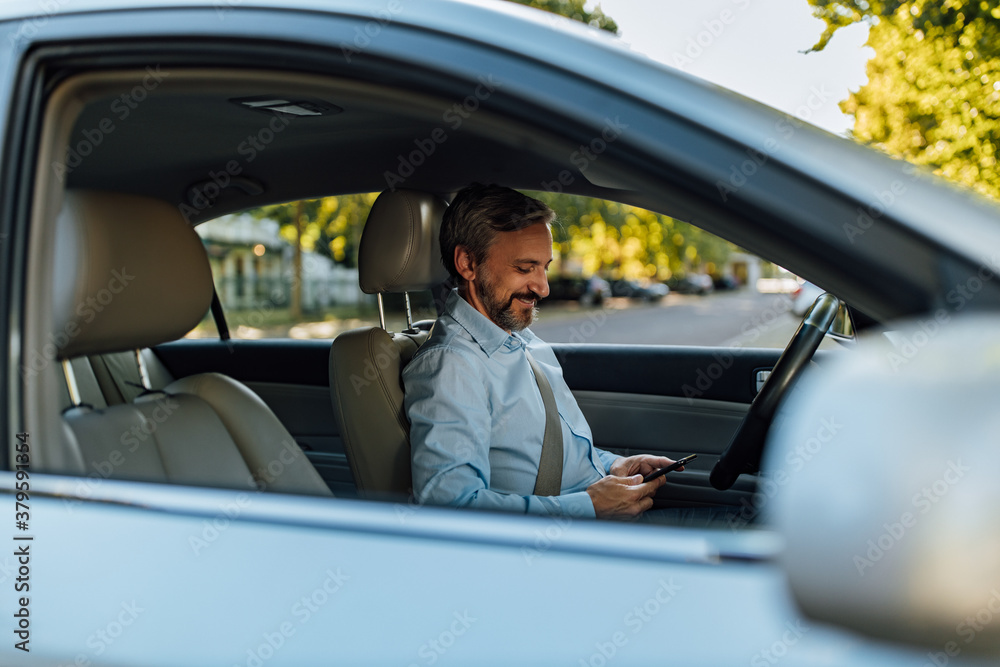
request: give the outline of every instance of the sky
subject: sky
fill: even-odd
[[[599,0],[590,0],[586,6],[591,9],[597,4],[618,24],[620,37],[636,51],[701,78],[721,85],[840,135],[852,127],[853,119],[839,110],[838,103],[867,82],[866,64],[875,51],[865,46],[869,27],[861,24],[840,30],[822,53],[802,53],[816,43],[824,28],[823,22],[813,17],[807,0]]]

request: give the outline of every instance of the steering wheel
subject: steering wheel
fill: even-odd
[[[740,474],[758,472],[765,439],[777,408],[791,386],[801,373],[814,354],[837,314],[840,303],[834,295],[824,294],[818,297],[807,313],[761,389],[753,400],[745,417],[710,474],[710,482],[715,489],[726,490],[732,486]]]

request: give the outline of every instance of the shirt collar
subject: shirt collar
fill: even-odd
[[[507,333],[465,300],[459,293],[457,288],[453,288],[446,301],[445,312],[464,328],[490,358],[496,352],[512,338],[516,341],[518,346],[522,345],[526,347],[535,337],[531,331],[527,328],[520,332]]]

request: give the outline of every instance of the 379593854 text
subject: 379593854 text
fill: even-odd
[[[30,518],[30,481],[29,477],[30,459],[30,450],[29,435],[25,433],[16,433],[15,473],[16,477],[15,508],[14,526],[16,530],[13,539],[13,552],[18,566],[17,575],[14,580],[14,588],[17,605],[14,615],[16,625],[13,631],[15,636],[15,648],[26,652],[30,652],[30,611],[29,606],[31,545],[34,537],[28,534]]]

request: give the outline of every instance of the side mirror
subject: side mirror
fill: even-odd
[[[831,335],[837,338],[850,340],[854,340],[855,336],[855,330],[848,306],[841,300],[837,314],[828,332]]]
[[[771,520],[787,544],[781,559],[793,597],[805,615],[877,638],[922,645],[943,664],[956,655],[1000,655],[1000,408],[1000,315],[921,319],[899,329],[896,346],[883,337],[862,338],[856,349],[807,372],[781,409],[782,423],[770,435],[763,468],[784,481],[776,495]]]

